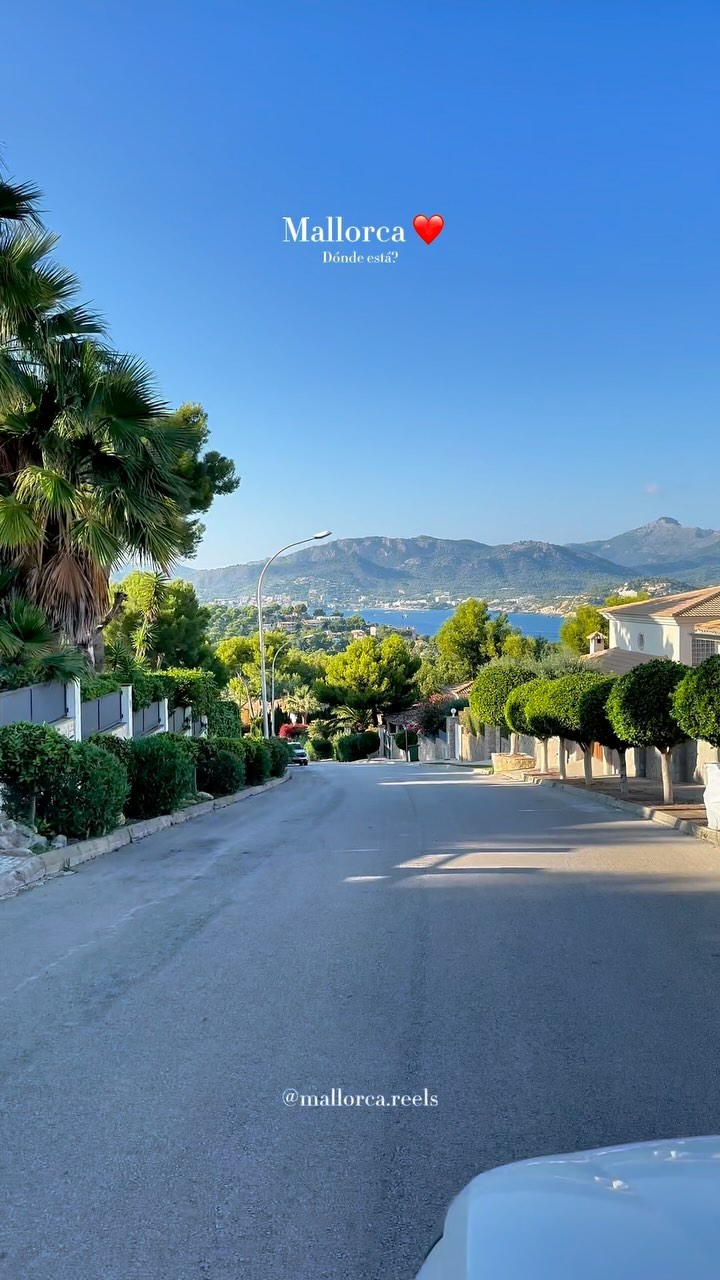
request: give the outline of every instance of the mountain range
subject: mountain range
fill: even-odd
[[[274,563],[266,579],[268,594],[291,593],[296,599],[307,598],[309,591],[331,602],[352,602],[363,596],[388,603],[402,596],[414,599],[446,594],[454,598],[472,595],[496,598],[525,596],[546,597],[583,594],[600,596],[630,580],[671,579],[677,588],[720,581],[720,531],[686,527],[669,516],[604,541],[562,545],[533,540],[498,545],[421,536],[404,539],[384,537],[347,538],[309,546]],[[179,568],[178,575],[193,583],[202,601],[248,599],[255,589],[262,561],[210,569]]]

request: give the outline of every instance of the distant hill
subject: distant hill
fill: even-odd
[[[670,575],[681,578],[693,585],[705,585],[720,581],[720,531],[681,525],[675,518],[664,516],[652,522],[607,540],[568,545],[571,550],[587,552],[652,576]]]
[[[337,540],[308,547],[281,559],[267,572],[267,590],[271,593],[287,592],[303,599],[310,587],[330,600],[344,601],[362,595],[389,602],[403,594],[410,598],[432,598],[436,592],[458,597],[472,595],[490,597],[587,593],[600,594],[627,578],[627,568],[584,549],[532,541],[493,546],[469,540],[452,540],[421,536],[407,539],[376,537]],[[261,562],[204,570],[182,566],[177,572],[193,583],[201,600],[246,598],[255,590]]]

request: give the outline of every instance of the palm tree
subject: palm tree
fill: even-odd
[[[78,651],[64,643],[60,634],[51,627],[42,611],[18,595],[12,593],[5,596],[0,607],[0,682],[4,688],[15,688],[52,679],[68,681],[79,677],[87,667],[86,659]],[[7,585],[7,578],[5,574],[3,585]]]
[[[197,441],[189,425],[171,416],[154,391],[150,372],[139,360],[113,352],[99,342],[100,321],[76,302],[77,285],[74,277],[51,262],[49,255],[56,241],[38,225],[35,190],[5,183],[0,186],[0,563],[17,570],[19,587],[72,641],[93,651],[109,607],[109,574],[125,558],[134,557],[167,571],[174,554],[187,543],[189,499],[179,462]]]
[[[285,700],[286,709],[290,712],[300,715],[306,723],[309,716],[321,710],[321,704],[308,686],[304,685],[299,687],[296,691],[288,695]]]

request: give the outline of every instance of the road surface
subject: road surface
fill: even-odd
[[[453,1194],[477,1171],[516,1158],[600,1144],[720,1131],[720,851],[572,795],[478,777],[470,771],[440,766],[326,764],[298,770],[287,786],[205,820],[169,830],[0,904],[0,1008],[2,1012],[0,1277],[16,1280],[407,1280],[414,1275]],[[333,1089],[374,1102],[328,1107],[283,1104],[283,1091],[331,1097]],[[378,1106],[378,1094],[422,1100]]]

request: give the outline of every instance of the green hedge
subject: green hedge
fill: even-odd
[[[400,729],[395,733],[394,738],[396,746],[400,749],[404,751],[418,745],[418,734],[413,730]]]
[[[224,749],[217,744],[207,740],[201,740],[197,758],[197,780],[199,789],[208,792],[214,796],[232,795],[241,789],[245,780],[245,769],[244,762],[236,752]]]
[[[280,777],[284,775],[286,771],[292,755],[292,746],[284,740],[274,737],[267,740],[271,758],[270,773],[271,777]]]
[[[129,766],[130,794],[126,811],[128,816],[134,818],[149,818],[174,812],[194,789],[194,775],[193,764],[187,751],[168,734],[156,734],[130,742]]]
[[[208,737],[212,739],[217,738],[240,738],[242,731],[241,718],[237,706],[232,702],[226,699],[219,698],[211,703],[208,713]]]
[[[198,668],[168,668],[161,673],[171,684],[171,691],[169,695],[170,709],[178,707],[191,706],[195,717],[208,715],[211,707],[218,698],[218,685],[212,672]]]
[[[377,751],[379,746],[379,736],[376,731],[369,730],[359,734],[341,735],[333,739],[333,759],[343,762],[349,762],[363,759]]]
[[[89,671],[80,678],[81,692],[81,698],[83,702],[92,701],[111,693],[117,692],[121,689],[123,682],[119,676],[111,672],[97,674]]]
[[[242,744],[245,756],[245,768],[247,784],[253,786],[262,784],[269,779],[271,768],[271,758],[270,749],[266,741],[257,737],[249,736],[242,739]]]
[[[51,792],[46,796],[43,811],[36,816],[55,833],[61,833],[72,839],[84,839],[104,834],[117,826],[130,790],[127,770],[121,762],[109,753],[89,743],[71,743],[64,768],[57,775]]]
[[[333,745],[331,740],[326,738],[311,738],[306,745],[308,755],[311,760],[320,760],[331,759],[333,752]]]

